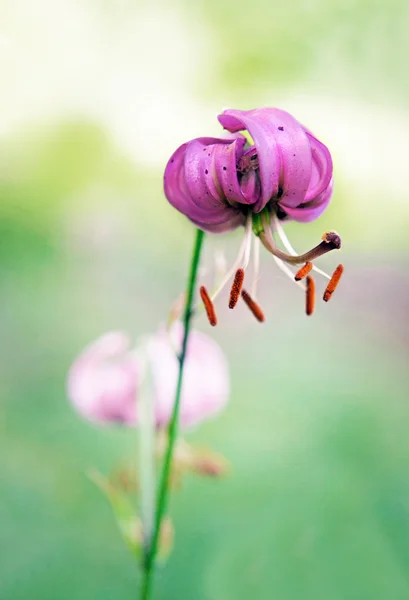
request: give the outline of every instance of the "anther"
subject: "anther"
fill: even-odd
[[[324,301],[327,302],[331,299],[333,293],[338,285],[344,270],[344,266],[341,264],[339,264],[333,273],[324,293],[323,298]]]
[[[307,276],[306,283],[306,314],[309,316],[313,314],[315,303],[315,281],[311,276]]]
[[[295,281],[299,281],[305,278],[311,271],[314,265],[310,262],[306,262],[304,266],[300,268],[298,272],[296,273],[294,277]]]
[[[236,306],[242,289],[244,278],[244,268],[239,268],[236,272],[230,294],[229,304],[229,308],[232,309]]]
[[[211,326],[217,325],[217,318],[215,310],[214,305],[205,287],[206,286],[200,286],[200,294],[207,316],[209,322]]]
[[[252,313],[259,322],[263,322],[265,321],[265,317],[263,312],[259,305],[252,299],[250,295],[246,290],[242,290],[241,295],[243,300],[246,304]]]

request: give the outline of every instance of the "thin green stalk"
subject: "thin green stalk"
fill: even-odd
[[[140,505],[142,521],[143,539],[143,550],[145,558],[149,554],[154,525],[155,483],[155,467],[154,446],[155,426],[152,396],[153,394],[152,389],[151,372],[146,364],[141,388],[140,407],[140,434],[139,439],[140,443],[139,454],[139,470],[141,483],[140,500]]]
[[[149,600],[151,596],[155,562],[157,551],[161,523],[166,510],[168,495],[168,485],[174,446],[176,441],[181,393],[182,389],[184,367],[193,311],[194,294],[195,290],[198,270],[204,235],[204,232],[198,229],[193,250],[187,286],[187,296],[183,320],[184,328],[184,333],[180,355],[178,356],[179,364],[179,371],[174,403],[171,417],[168,429],[168,443],[163,463],[158,492],[154,528],[149,552],[146,557],[144,565],[144,575],[142,586],[141,600]]]

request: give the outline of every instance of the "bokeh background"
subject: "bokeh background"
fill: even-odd
[[[409,331],[408,221],[409,153],[409,4],[404,0],[354,0],[236,1],[44,0],[4,0],[0,5],[0,286],[1,392],[0,599],[5,600],[125,600],[137,597],[138,573],[118,534],[108,504],[84,474],[91,465],[106,473],[135,450],[135,433],[94,428],[79,419],[67,402],[64,379],[71,361],[83,346],[107,330],[126,329],[136,336],[156,329],[183,287],[195,230],[167,204],[162,193],[162,168],[175,146],[197,135],[218,135],[217,113],[224,107],[280,106],[292,112],[330,146],[335,162],[336,189],[332,205],[316,224],[286,226],[296,249],[309,249],[325,229],[335,228],[343,235],[346,275],[331,304],[319,303],[313,318],[305,318],[302,294],[278,271],[270,256],[263,254],[260,299],[268,318],[261,327],[241,306],[231,312],[219,305],[220,327],[211,332],[203,319],[197,326],[216,337],[229,357],[232,383],[231,404],[222,416],[189,434],[189,442],[203,443],[224,454],[233,465],[229,477],[220,481],[189,476],[170,506],[176,529],[175,550],[156,580],[156,598],[196,600],[386,600],[409,599],[409,437],[408,351]],[[212,263],[214,250],[222,248],[232,260],[240,240],[240,233],[208,239],[203,264]],[[320,264],[331,272],[340,257],[329,255]]]

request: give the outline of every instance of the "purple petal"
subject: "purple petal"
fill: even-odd
[[[216,207],[217,197],[204,194],[202,204],[200,204],[201,193],[205,191],[198,173],[198,166],[197,161],[190,157],[188,166],[189,178],[186,174],[185,160],[187,149],[190,145],[197,148],[196,139],[188,144],[184,144],[177,149],[168,162],[165,170],[164,179],[164,188],[165,194],[169,202],[180,212],[192,220],[210,224],[216,224],[225,222],[230,216],[229,212],[231,209],[227,204],[221,203]],[[203,150],[199,150],[201,154],[204,154]],[[215,138],[207,138],[209,141]],[[198,193],[194,192],[197,188]],[[193,196],[196,201],[193,201]]]
[[[311,175],[311,153],[309,141],[303,127],[288,113],[279,109],[269,108],[248,111],[228,110],[218,117],[221,124],[232,133],[246,128],[252,138],[257,149],[262,191],[262,196],[254,208],[255,212],[260,211],[273,197],[277,196],[279,187],[282,188],[286,206],[295,207],[304,201]]]
[[[239,211],[235,211],[232,207],[229,211],[229,218],[224,222],[216,224],[209,224],[205,222],[198,221],[191,219],[192,222],[199,228],[210,233],[224,233],[235,229],[240,226],[245,224],[245,214]]]
[[[248,190],[246,196],[243,192],[238,180],[237,164],[242,152],[244,143],[237,144],[236,142],[228,146],[224,146],[220,145],[215,148],[215,162],[216,174],[227,200],[231,205],[236,206],[239,204],[253,204],[257,201],[258,197],[249,195]]]
[[[327,188],[313,200],[296,208],[290,208],[284,207],[283,209],[289,217],[299,222],[304,222],[302,223],[310,222],[318,218],[326,209],[331,199],[333,188],[333,182],[331,181]]]
[[[308,191],[303,202],[308,202],[326,190],[332,178],[333,167],[330,153],[326,146],[323,144],[307,131],[307,135],[310,142],[312,157],[312,171]]]

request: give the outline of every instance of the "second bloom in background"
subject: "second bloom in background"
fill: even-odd
[[[150,376],[152,380],[155,421],[158,429],[166,427],[171,415],[177,381],[179,364],[176,354],[181,344],[183,327],[177,322],[168,333],[163,327],[154,335],[144,340],[143,351],[133,349],[131,338],[123,332],[107,333],[84,349],[72,365],[68,378],[68,396],[77,411],[88,420],[102,424],[117,423],[130,426],[137,426],[139,422],[139,404],[138,400],[145,376]],[[227,361],[217,342],[199,331],[193,331],[189,339],[181,401],[180,422],[184,428],[196,425],[219,412],[227,403],[229,396],[229,377]]]

